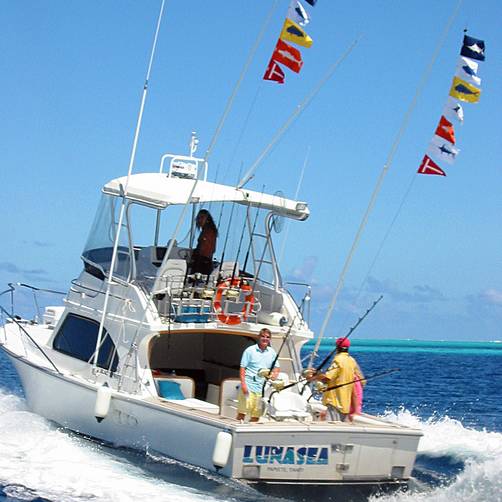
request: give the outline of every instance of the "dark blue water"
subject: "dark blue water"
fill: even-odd
[[[422,429],[424,433],[420,446],[411,491],[382,497],[386,501],[410,500],[445,501],[502,501],[502,344],[472,344],[444,342],[384,341],[353,341],[352,351],[369,380],[365,389],[364,411]],[[60,429],[26,410],[17,375],[4,355],[0,353],[0,500],[64,501],[99,500],[166,500],[225,500],[246,501],[273,500],[239,484],[169,459],[131,450],[112,449]],[[321,347],[320,360],[332,349],[332,342],[326,341]],[[379,378],[370,377],[393,368],[400,368],[398,372]],[[313,500],[303,495],[295,500]]]

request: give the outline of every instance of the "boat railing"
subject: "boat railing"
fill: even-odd
[[[20,341],[23,347],[26,358],[30,350],[34,350],[42,355],[44,358],[56,372],[60,373],[60,371],[45,352],[24,327],[24,325],[35,325],[47,320],[42,318],[40,310],[40,302],[36,295],[40,293],[45,293],[61,295],[65,295],[66,293],[50,289],[40,288],[23,283],[8,283],[8,288],[0,293],[0,298],[4,295],[10,294],[10,312],[0,304],[0,311],[2,319],[3,330],[3,343],[7,343],[7,331],[5,327],[6,322],[12,323],[16,325],[20,334]],[[15,314],[15,307],[14,303],[15,293],[17,291],[16,286],[20,288],[27,288],[32,292],[37,314],[34,319],[30,320],[24,319],[20,316]]]
[[[286,284],[294,286],[301,286],[306,288],[302,299],[299,305],[297,306],[303,319],[305,319],[307,323],[310,323],[310,308],[312,296],[312,288],[309,283],[293,281],[287,281]]]
[[[5,291],[0,292],[0,297],[9,293],[10,293],[10,305],[11,311],[10,315],[14,316],[14,296],[15,288],[13,283],[8,283],[8,289],[4,290]]]
[[[210,280],[206,277],[184,276],[175,274],[161,278],[159,288],[152,292],[154,302],[157,307],[159,315],[163,318],[169,318],[177,322],[208,322],[219,321],[225,324],[238,324],[245,321],[254,323],[258,322],[258,314],[261,310],[260,291],[254,291],[248,282],[237,278],[220,281]]]
[[[10,293],[10,315],[15,318],[15,307],[14,303],[15,297],[16,287],[28,289],[31,292],[36,314],[33,320],[35,323],[39,323],[43,321],[43,318],[40,307],[41,302],[39,299],[38,295],[47,293],[48,294],[55,295],[66,296],[65,292],[49,289],[41,288],[24,283],[8,283],[8,288],[0,293],[0,297],[9,293]]]
[[[28,357],[29,350],[34,348],[34,349],[43,356],[43,357],[57,373],[61,373],[54,363],[36,341],[32,337],[24,327],[23,324],[37,324],[33,321],[28,321],[16,316],[11,315],[6,309],[0,306],[0,310],[2,314],[2,317],[7,317],[10,322],[16,325],[22,335],[20,339],[24,350],[25,357]],[[3,343],[7,343],[7,331],[5,328],[5,322],[3,323],[4,329],[4,338]],[[31,344],[31,346],[27,347],[27,343]]]

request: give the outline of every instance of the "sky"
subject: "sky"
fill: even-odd
[[[300,48],[304,63],[299,75],[287,70],[284,86],[261,80],[281,29],[290,0],[243,1],[167,0],[159,37],[133,172],[156,171],[163,152],[187,153],[191,131],[196,131],[200,141],[199,156],[206,150],[246,61],[271,9],[273,13],[210,157],[210,180],[218,169],[220,181],[234,185],[241,170],[251,166],[300,103],[304,101],[336,61],[357,40],[356,45],[259,166],[248,188],[294,196],[304,163],[305,171],[298,198],[308,202],[312,216],[305,222],[294,222],[277,239],[287,238],[281,269],[286,281],[305,281],[312,285],[311,325],[318,331],[376,183],[449,20],[459,4],[458,0],[358,1],[319,0],[314,8],[304,4],[312,19],[306,30],[315,42],[310,49]],[[397,338],[469,340],[502,340],[501,128],[502,48],[502,3],[497,0],[462,2],[408,121],[351,264],[326,335],[342,336],[381,294],[384,298],[353,335],[362,338]],[[100,196],[100,188],[109,180],[126,174],[160,0],[2,1],[0,72],[2,154],[0,158],[1,209],[0,291],[11,281],[65,291],[82,269],[80,258]],[[486,40],[486,61],[479,64],[483,90],[479,104],[466,104],[464,125],[455,127],[459,157],[453,166],[443,165],[448,177],[415,175],[438,122],[451,85],[465,28],[471,36]],[[21,296],[20,312],[29,307]]]

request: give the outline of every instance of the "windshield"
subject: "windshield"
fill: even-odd
[[[113,249],[119,226],[119,218],[121,203],[121,199],[111,196],[103,195],[100,202],[90,233],[82,254],[82,258],[86,264],[96,269],[105,276],[108,276],[111,268]],[[124,280],[129,280],[131,273],[131,249],[127,221],[127,214],[124,214],[119,235],[117,258],[113,272],[114,277],[118,277]]]

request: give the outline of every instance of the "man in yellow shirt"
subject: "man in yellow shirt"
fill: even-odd
[[[325,383],[328,389],[331,387],[337,387],[324,392],[322,402],[327,408],[327,416],[328,420],[341,421],[346,421],[349,417],[353,397],[354,387],[353,381],[357,379],[362,381],[364,377],[355,359],[347,353],[350,346],[350,341],[345,337],[336,339],[336,354],[331,364],[325,374],[320,374],[314,377],[315,380],[319,380]]]

